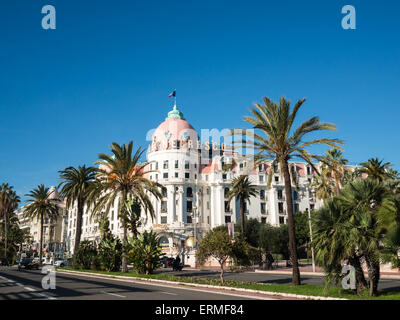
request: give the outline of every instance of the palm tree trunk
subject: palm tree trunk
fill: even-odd
[[[74,246],[74,252],[75,254],[78,250],[80,242],[82,232],[82,228],[83,210],[84,204],[82,200],[78,198],[77,201],[77,220],[75,237]]]
[[[40,216],[41,225],[40,226],[40,239],[39,256],[39,265],[42,266],[42,259],[43,243],[43,213],[41,213]]]
[[[284,177],[285,189],[287,209],[288,221],[289,245],[290,255],[292,266],[292,281],[293,285],[300,285],[300,273],[298,265],[297,252],[297,247],[295,235],[295,230],[293,212],[293,208],[292,191],[290,175],[287,160],[285,159],[281,161],[281,165]]]
[[[122,196],[123,196],[123,203],[122,208],[119,208],[121,215],[123,226],[123,234],[122,253],[122,272],[126,273],[127,271],[128,273],[127,260],[127,234],[126,215],[126,211],[125,204],[127,203],[128,197],[128,193],[129,192],[125,191]]]
[[[240,210],[241,228],[241,234],[243,238],[245,234],[245,201],[245,199],[241,198],[240,198]]]
[[[336,195],[339,195],[340,191],[339,182],[339,178],[338,180],[336,173],[335,176],[335,189]]]
[[[355,268],[356,278],[356,284],[357,294],[362,294],[362,291],[368,287],[368,285],[366,279],[365,279],[361,264],[360,259],[361,258],[356,255],[352,256],[354,257],[349,258],[349,263]]]
[[[8,259],[7,258],[7,254],[8,238],[7,240],[8,236],[8,228],[7,221],[8,223],[7,209],[4,213],[4,219],[5,231],[4,236],[5,234],[5,240],[4,245],[5,243],[4,250],[4,258]]]
[[[368,270],[369,286],[369,296],[374,296],[377,294],[378,290],[378,285],[380,277],[380,265],[379,260],[376,259],[378,258],[372,257],[373,258],[367,256],[366,259],[367,266]]]
[[[122,272],[124,273],[128,272],[127,263],[127,258],[126,254],[127,248],[127,228],[125,224],[124,223],[123,230],[123,243],[122,260]]]

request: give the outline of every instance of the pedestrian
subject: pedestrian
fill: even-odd
[[[268,252],[266,257],[267,261],[267,270],[271,270],[272,269],[272,265],[274,261],[274,259],[270,252]]]

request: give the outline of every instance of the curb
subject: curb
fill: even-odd
[[[258,290],[239,288],[219,286],[199,284],[173,281],[154,279],[143,278],[124,276],[114,276],[102,274],[94,273],[89,273],[77,271],[56,270],[59,272],[69,274],[75,274],[100,278],[119,279],[133,282],[137,281],[142,282],[149,282],[179,285],[181,286],[192,287],[207,288],[218,289],[226,291],[232,291],[248,293],[255,293],[267,296],[279,296],[293,298],[312,300],[347,300],[349,299],[342,298],[315,296],[300,295],[288,293],[284,293],[269,291]]]

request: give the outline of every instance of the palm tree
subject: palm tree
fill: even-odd
[[[335,195],[334,194],[335,186],[332,180],[327,177],[323,174],[314,177],[311,186],[315,191],[316,197],[324,202],[326,199],[330,198]]]
[[[349,161],[343,157],[343,153],[337,149],[331,149],[326,151],[326,154],[319,159],[322,163],[321,170],[321,174],[327,176],[325,177],[334,179],[335,183],[335,192],[337,196],[340,191],[341,185],[340,181],[344,178],[345,174],[345,166]]]
[[[39,255],[40,265],[42,265],[42,259],[43,237],[43,229],[44,219],[57,219],[59,212],[57,202],[49,191],[50,189],[41,184],[36,188],[30,191],[31,192],[25,195],[31,198],[27,200],[29,202],[24,211],[24,215],[31,220],[35,219],[40,220],[40,242]]]
[[[146,177],[151,171],[147,171],[148,162],[139,162],[144,152],[140,147],[132,156],[133,148],[132,140],[128,145],[120,145],[116,143],[112,143],[111,150],[113,156],[106,154],[99,154],[100,160],[95,163],[101,165],[97,177],[97,187],[95,193],[97,200],[93,210],[94,215],[100,214],[104,207],[106,213],[110,211],[112,205],[118,200],[118,206],[119,216],[123,229],[123,246],[122,271],[127,273],[127,259],[126,255],[127,243],[127,231],[128,227],[126,222],[127,212],[126,203],[130,197],[134,198],[138,200],[143,211],[153,219],[155,214],[150,195],[153,195],[157,200],[161,199],[160,186]]]
[[[361,259],[365,260],[368,270],[369,288],[371,296],[376,294],[380,275],[380,265],[382,245],[386,237],[387,231],[394,226],[399,230],[399,213],[394,204],[391,194],[385,185],[373,179],[359,179],[345,186],[339,196],[329,200],[324,207],[317,211],[313,222],[314,242],[317,254],[317,260],[327,269],[328,273],[339,275],[340,263],[346,259],[356,270],[358,293],[367,285],[361,270]]]
[[[248,116],[243,119],[252,124],[254,129],[262,130],[263,136],[259,134],[254,134],[254,141],[247,138],[247,142],[257,150],[256,162],[264,162],[272,159],[280,166],[281,174],[283,174],[285,187],[288,220],[289,240],[289,246],[293,268],[293,274],[292,281],[294,285],[300,285],[300,273],[298,267],[293,210],[292,188],[288,162],[292,158],[301,158],[314,167],[311,161],[317,157],[309,153],[306,149],[306,147],[317,144],[324,144],[341,150],[339,144],[343,144],[342,140],[323,138],[304,142],[303,139],[308,133],[324,130],[336,130],[336,125],[325,123],[321,123],[318,117],[314,117],[304,122],[295,130],[293,130],[293,124],[297,114],[305,99],[298,100],[293,109],[294,110],[290,110],[290,102],[283,97],[279,99],[279,105],[268,98],[264,97],[264,105],[255,104],[255,108],[249,108],[253,116]],[[274,170],[270,170],[271,176]]]
[[[0,186],[0,218],[2,218],[4,222],[4,258],[7,258],[8,234],[8,223],[11,216],[18,207],[20,200],[16,193],[13,189],[13,187],[5,183]]]
[[[386,179],[391,177],[392,172],[387,170],[391,169],[390,168],[391,164],[389,163],[383,163],[383,158],[381,161],[377,158],[370,158],[368,161],[360,163],[361,168],[358,169],[359,172],[367,174],[369,178],[374,179],[380,182],[384,181]]]
[[[244,175],[240,175],[240,176],[234,179],[232,183],[232,189],[227,193],[228,199],[228,204],[233,199],[237,197],[240,202],[240,209],[241,231],[241,235],[244,236],[245,232],[245,205],[247,200],[250,204],[249,198],[256,195],[260,192],[256,188],[256,186],[251,184],[248,176]]]
[[[60,196],[66,198],[66,205],[68,209],[76,205],[77,209],[76,231],[75,235],[74,252],[77,252],[82,234],[82,220],[84,207],[88,205],[88,199],[94,187],[94,182],[97,172],[97,168],[93,167],[87,167],[84,165],[77,168],[71,167],[66,168],[65,170],[59,171],[61,182],[59,185],[59,189],[62,185],[60,192]]]

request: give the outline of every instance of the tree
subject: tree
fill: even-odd
[[[325,200],[334,196],[335,192],[335,186],[334,182],[323,174],[314,177],[310,187],[314,188],[315,193],[316,197],[324,202]]]
[[[391,177],[392,173],[392,171],[388,171],[390,168],[391,164],[389,163],[383,163],[383,158],[381,161],[377,158],[370,158],[368,161],[360,163],[361,168],[357,169],[361,173],[367,174],[369,178],[374,179],[380,182],[384,181],[386,179]]]
[[[224,280],[224,266],[228,258],[232,258],[233,256],[234,245],[227,231],[221,230],[210,230],[200,242],[199,242],[197,251],[196,252],[196,258],[202,266],[210,257],[211,257],[217,260],[220,265],[220,279],[223,284]]]
[[[122,271],[127,273],[127,233],[128,227],[126,222],[127,212],[126,204],[129,198],[132,197],[138,200],[144,212],[149,214],[153,220],[155,214],[150,195],[153,195],[157,200],[161,199],[160,186],[146,177],[150,171],[146,170],[149,162],[139,162],[144,152],[140,147],[132,156],[133,146],[132,140],[128,145],[120,145],[116,143],[112,143],[111,150],[113,156],[106,154],[99,154],[100,160],[96,162],[100,167],[96,180],[97,180],[95,192],[93,192],[92,201],[97,201],[94,205],[93,214],[98,216],[105,207],[106,212],[109,212],[112,205],[118,200],[118,210],[123,229],[123,244]]]
[[[110,233],[107,237],[103,238],[100,243],[98,249],[98,255],[100,263],[103,269],[109,272],[114,271],[119,271],[121,266],[121,256],[122,246],[121,241]]]
[[[30,197],[29,202],[24,211],[24,216],[32,220],[36,219],[40,220],[40,236],[39,261],[40,265],[42,265],[43,234],[43,229],[44,219],[56,219],[59,213],[58,208],[56,201],[52,197],[52,193],[49,193],[49,189],[42,184],[36,188],[31,191],[26,196]]]
[[[71,167],[66,168],[65,170],[59,171],[61,182],[58,188],[62,187],[60,191],[60,196],[66,198],[66,204],[67,208],[71,208],[76,204],[77,212],[76,228],[75,235],[74,252],[76,252],[79,246],[82,232],[82,220],[84,207],[88,204],[87,200],[94,187],[94,181],[97,171],[97,169],[93,167],[87,167],[84,165],[77,168]]]
[[[264,96],[264,105],[255,104],[255,108],[249,108],[253,116],[246,116],[244,120],[252,124],[254,129],[261,131],[263,135],[255,133],[253,139],[246,136],[246,145],[254,147],[257,152],[256,157],[256,162],[260,163],[273,159],[273,164],[278,163],[284,179],[288,220],[289,240],[289,245],[293,267],[292,282],[295,286],[300,284],[300,274],[298,266],[296,247],[296,240],[293,213],[292,184],[293,177],[291,177],[289,170],[288,161],[292,158],[301,158],[314,167],[312,161],[316,156],[309,153],[306,149],[310,145],[323,144],[339,149],[342,148],[338,145],[344,143],[337,139],[321,138],[305,142],[303,139],[307,134],[317,132],[321,130],[336,130],[336,125],[325,123],[321,123],[318,117],[314,117],[302,123],[297,129],[293,130],[293,126],[297,113],[306,99],[299,100],[291,111],[290,109],[290,102],[283,97],[279,99],[279,105],[268,98]],[[274,170],[270,170],[269,180],[269,186]]]
[[[92,241],[87,240],[83,240],[79,245],[78,249],[74,253],[74,255],[73,260],[74,260],[73,264],[75,268],[79,268],[86,269],[86,270],[91,269],[91,268],[97,257],[98,253],[97,249],[95,245]]]
[[[155,269],[161,266],[161,262],[160,257],[162,254],[162,250],[159,244],[159,239],[156,233],[152,231],[148,232],[146,231],[142,234],[141,234],[136,238],[133,237],[129,238],[129,258],[132,263],[135,270],[139,273],[147,274],[151,274]]]
[[[18,207],[20,200],[16,193],[13,189],[13,187],[5,183],[0,186],[0,217],[4,223],[4,258],[7,258],[8,235],[8,231],[9,225],[8,227],[9,220],[11,216]]]
[[[343,153],[337,149],[331,149],[327,150],[325,155],[319,158],[322,164],[321,167],[321,175],[328,179],[334,179],[335,194],[338,195],[340,191],[341,187],[341,182],[345,175],[346,169],[345,171],[345,166],[349,161],[343,157]]]
[[[228,204],[233,199],[237,197],[240,202],[240,209],[241,231],[241,235],[244,236],[245,230],[245,204],[247,200],[250,204],[250,197],[255,196],[259,193],[255,185],[251,184],[248,176],[244,175],[240,175],[240,176],[234,179],[232,183],[232,189],[227,193],[228,199]]]
[[[378,289],[382,245],[385,240],[390,225],[394,225],[398,231],[399,226],[394,218],[399,215],[393,202],[392,196],[385,186],[374,179],[359,179],[345,186],[339,196],[331,199],[320,209],[316,213],[313,222],[314,241],[317,261],[325,268],[329,277],[336,279],[340,278],[341,262],[346,260],[356,268],[357,291],[361,292],[367,285],[361,267],[362,261],[365,261],[368,269],[369,287],[369,292],[371,296],[376,294]]]

